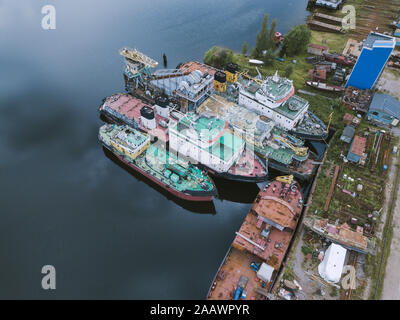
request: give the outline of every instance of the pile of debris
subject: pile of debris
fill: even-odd
[[[352,110],[366,114],[368,112],[371,101],[373,96],[373,92],[370,90],[361,90],[350,86],[346,89],[342,99],[342,101],[345,105],[347,107]]]
[[[391,67],[400,69],[400,52],[396,52],[391,55],[389,59],[388,66]]]

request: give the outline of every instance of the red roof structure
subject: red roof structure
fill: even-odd
[[[367,139],[365,137],[355,136],[355,137],[352,144],[351,153],[352,153],[361,157],[365,151]]]
[[[329,47],[321,45],[315,44],[310,44],[309,47],[313,47],[312,48],[324,50],[324,51],[329,49]]]

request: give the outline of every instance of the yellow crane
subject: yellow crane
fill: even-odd
[[[287,175],[285,176],[280,176],[276,177],[276,180],[282,182],[289,184],[292,184],[294,178],[293,175]]]
[[[296,147],[291,144],[286,138],[278,136],[274,136],[274,139],[282,142],[286,145],[296,153],[296,155],[301,156],[306,156],[308,151],[308,148],[306,147]]]
[[[240,74],[241,76],[254,81],[261,85],[263,81],[259,79],[253,77],[248,74],[248,70],[246,70],[242,72],[238,72],[239,76]]]
[[[331,112],[329,116],[329,120],[328,125],[326,131],[328,134],[329,132],[330,125],[333,117],[334,112]]]

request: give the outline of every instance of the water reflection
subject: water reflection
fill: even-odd
[[[306,0],[230,0],[225,2],[184,0],[53,1],[57,11],[57,30],[45,31],[41,28],[41,7],[50,2],[45,0],[0,0],[0,153],[2,221],[0,225],[0,249],[1,273],[0,298],[41,298],[108,299],[112,298],[201,299],[205,297],[210,282],[258,190],[256,185],[238,184],[227,181],[217,182],[222,201],[215,199],[213,204],[188,205],[152,189],[114,165],[103,153],[97,140],[97,131],[101,123],[96,113],[101,98],[123,90],[122,64],[117,50],[125,46],[136,47],[160,62],[165,51],[170,68],[186,60],[201,60],[205,51],[213,45],[222,45],[239,51],[244,40],[253,47],[265,11],[278,20],[278,30],[285,33],[292,25],[304,23]],[[40,288],[40,272],[42,265],[51,263],[57,267],[59,288],[50,294]]]
[[[124,163],[119,160],[115,155],[103,146],[102,149],[105,156],[122,169],[126,171],[136,179],[144,183],[148,186],[154,189],[165,197],[186,210],[194,213],[207,214],[216,214],[216,210],[213,202],[211,201],[195,202],[197,201],[188,201],[177,197],[173,195],[169,192],[162,188],[154,182],[148,179]]]

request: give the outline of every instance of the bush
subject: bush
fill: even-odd
[[[311,38],[311,32],[309,28],[305,25],[299,25],[292,28],[287,35],[285,35],[283,42],[283,47],[285,48],[285,52],[287,56],[294,56],[304,51],[310,42]]]
[[[227,64],[228,63],[232,61],[233,57],[233,53],[231,50],[224,48],[215,46],[206,52],[206,53],[204,57],[204,61],[205,63],[218,69],[223,69]]]
[[[290,77],[293,72],[293,65],[288,65],[286,69],[285,70],[285,77],[288,78]]]
[[[276,58],[276,55],[274,54],[272,50],[268,50],[265,55],[264,54],[262,59],[265,65],[268,66],[272,66]]]
[[[302,253],[305,255],[310,254],[312,253],[312,249],[309,247],[305,245],[304,244],[301,248]]]

